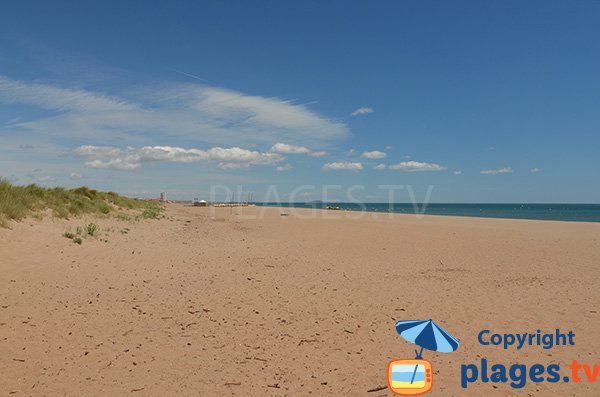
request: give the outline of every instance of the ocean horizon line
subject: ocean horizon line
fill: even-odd
[[[328,201],[326,202],[315,201],[311,202],[254,202],[253,204],[260,206],[271,207],[317,209],[327,209],[381,213],[389,213],[423,215],[462,216],[467,217],[517,219],[565,221],[586,222],[600,222],[600,204],[575,204],[523,203],[365,203]]]

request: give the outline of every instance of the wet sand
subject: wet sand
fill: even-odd
[[[373,214],[267,208],[201,208],[170,204],[164,219],[128,222],[111,219],[93,220],[100,226],[100,236],[87,238],[80,246],[61,236],[65,231],[86,224],[89,220],[26,220],[0,232],[0,395],[23,396],[224,396],[392,396],[390,391],[366,392],[386,384],[386,364],[392,358],[414,358],[414,347],[394,333],[395,319],[432,319],[462,341],[459,350],[450,354],[423,352],[434,368],[433,396],[495,395],[502,396],[598,396],[597,384],[531,384],[518,391],[505,384],[475,383],[466,391],[460,387],[460,365],[476,363],[484,356],[492,363],[560,364],[564,373],[573,359],[600,365],[598,328],[600,224],[517,220]],[[477,333],[485,328],[501,333],[552,332],[557,328],[576,333],[575,345],[544,350],[537,346],[509,350],[477,344]]]

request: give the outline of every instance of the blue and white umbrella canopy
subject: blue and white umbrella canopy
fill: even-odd
[[[395,326],[398,333],[405,339],[423,348],[434,351],[447,353],[455,351],[459,346],[459,341],[446,331],[437,325],[431,320],[410,320],[406,321],[398,321]]]

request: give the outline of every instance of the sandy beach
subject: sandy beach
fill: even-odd
[[[462,346],[452,354],[425,352],[425,358],[432,362],[436,384],[431,395],[444,396],[484,395],[513,396],[598,396],[596,383],[541,383],[521,391],[504,384],[474,383],[466,390],[460,387],[460,366],[487,358],[491,363],[560,364],[564,372],[573,359],[593,364],[600,363],[598,330],[600,224],[496,219],[347,213],[274,208],[201,208],[169,203],[164,219],[130,222],[113,219],[94,219],[101,233],[77,245],[61,234],[90,220],[28,219],[0,230],[0,386],[1,395],[28,396],[334,396],[392,396],[388,390],[367,391],[386,384],[386,363],[392,358],[413,358],[415,348],[394,331],[395,320],[432,319],[459,338]],[[544,350],[536,345],[518,350],[477,344],[477,334],[486,328],[499,333],[552,332],[557,328],[576,333],[575,345]]]

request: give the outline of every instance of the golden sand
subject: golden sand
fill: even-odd
[[[391,358],[414,358],[414,347],[394,333],[395,319],[433,319],[462,341],[458,351],[448,354],[424,352],[424,358],[432,362],[435,378],[433,396],[463,396],[459,378],[460,365],[486,357],[491,363],[560,363],[564,368],[575,358],[599,363],[599,293],[600,224],[469,218],[346,213],[342,211],[315,211],[255,207],[205,208],[168,204],[167,218],[130,223],[113,219],[97,220],[101,236],[86,238],[81,246],[61,236],[63,232],[87,221],[27,220],[0,231],[0,390],[4,395],[99,396],[224,396],[388,396],[390,391],[366,392],[386,383],[386,365]],[[556,327],[576,333],[576,345],[545,350],[530,346],[519,351],[479,345],[475,338],[481,329],[505,332],[553,331]],[[520,391],[507,386],[477,383],[469,387],[469,395],[538,396],[568,395],[598,396],[598,387],[593,384],[539,384]]]

